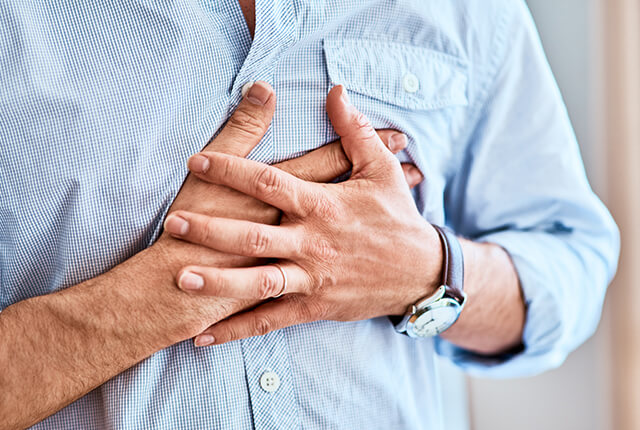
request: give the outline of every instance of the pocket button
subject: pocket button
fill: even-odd
[[[410,93],[414,93],[418,91],[420,86],[420,83],[418,78],[415,74],[408,72],[403,77],[403,87],[406,92]]]

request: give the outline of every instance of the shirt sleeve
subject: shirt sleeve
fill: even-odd
[[[568,354],[593,334],[599,321],[606,288],[616,269],[619,247],[619,232],[608,211],[592,191],[587,180],[576,140],[565,107],[545,56],[532,18],[524,2],[515,1],[503,48],[475,119],[461,167],[451,180],[445,198],[445,214],[448,224],[459,234],[477,241],[497,243],[510,254],[517,271],[527,308],[522,350],[499,357],[481,356],[457,347],[442,339],[436,339],[438,351],[471,374],[494,377],[515,377],[535,374],[560,365]]]

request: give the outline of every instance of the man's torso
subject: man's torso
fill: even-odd
[[[429,221],[442,223],[446,181],[458,167],[468,133],[468,111],[476,91],[473,76],[486,66],[501,13],[493,2],[381,1],[258,1],[253,41],[237,0],[203,2],[185,0],[173,2],[132,1],[68,3],[0,2],[0,220],[0,310],[18,301],[57,290],[103,273],[153,242],[170,205],[186,175],[186,158],[201,149],[223,124],[238,103],[243,84],[260,79],[272,83],[279,100],[272,127],[250,157],[267,163],[284,160],[321,146],[335,138],[323,105],[328,91],[335,84],[345,85],[354,104],[379,128],[393,128],[408,134],[409,146],[400,158],[413,161],[427,178],[415,193],[417,206]],[[439,392],[432,341],[416,342],[395,333],[390,323],[385,318],[351,323],[316,322],[225,345],[195,350],[188,341],[159,352],[35,427],[42,428],[441,428]],[[259,379],[266,370],[277,373],[282,383],[276,392],[262,390]]]

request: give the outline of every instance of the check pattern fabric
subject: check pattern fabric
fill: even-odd
[[[297,156],[337,138],[323,106],[329,88],[343,83],[353,103],[379,128],[394,128],[407,134],[410,146],[398,156],[419,166],[426,179],[415,191],[416,206],[428,221],[449,226],[462,236],[499,244],[509,252],[517,268],[528,309],[523,351],[509,356],[481,357],[437,339],[416,341],[396,333],[387,318],[345,323],[322,321],[292,327],[263,336],[198,350],[186,341],[162,350],[33,427],[39,429],[353,429],[445,429],[435,359],[437,350],[471,373],[499,377],[528,375],[556,366],[596,328],[607,283],[615,270],[619,235],[610,215],[589,187],[573,131],[527,8],[522,0],[256,0],[256,36],[252,41],[237,0],[136,0],[43,2],[0,0],[0,310],[28,298],[60,290],[103,273],[154,243],[168,209],[187,175],[186,160],[214,136],[240,101],[242,85],[259,79],[271,82],[279,99],[272,127],[249,157],[270,163]],[[274,391],[263,390],[259,379],[266,371],[277,374],[281,385]]]

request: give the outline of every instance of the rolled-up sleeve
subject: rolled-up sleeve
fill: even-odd
[[[522,350],[500,357],[485,357],[464,350],[441,339],[437,341],[438,350],[468,372],[477,375],[496,377],[510,377],[531,375],[560,365],[568,354],[588,338],[597,327],[607,286],[616,270],[619,248],[619,233],[611,215],[591,189],[586,177],[578,146],[561,96],[547,62],[531,16],[523,1],[517,1],[498,61],[482,102],[476,114],[461,168],[452,177],[446,196],[445,212],[448,224],[459,234],[477,241],[498,244],[509,253],[517,271],[527,310]]]

